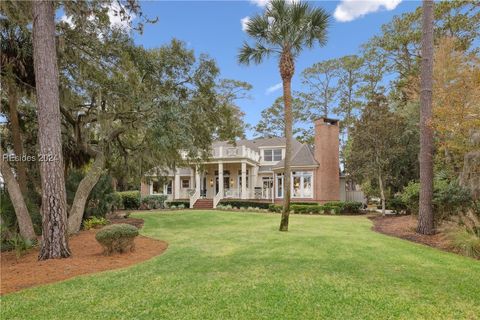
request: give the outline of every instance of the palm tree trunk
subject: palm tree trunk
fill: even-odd
[[[33,23],[33,37],[34,63],[36,86],[38,123],[39,129],[38,136],[40,156],[46,158],[40,159],[40,168],[42,191],[42,242],[39,254],[39,260],[70,257],[67,235],[67,210],[61,135],[61,118],[59,105],[58,74],[57,59],[55,41],[54,3],[49,1],[36,1],[32,3]]]
[[[421,234],[429,235],[434,233],[434,219],[432,206],[433,188],[433,155],[434,151],[433,142],[433,131],[431,127],[432,115],[432,90],[433,68],[433,11],[434,5],[433,0],[423,0],[423,7],[422,44],[421,85],[420,137],[420,153],[419,157],[420,171],[420,189],[419,212],[417,232]]]
[[[32,240],[36,240],[36,236],[34,231],[33,224],[23,197],[18,183],[14,176],[12,170],[7,161],[3,161],[3,153],[0,149],[0,171],[5,181],[12,204],[13,205],[19,228],[21,236],[26,239]]]
[[[288,231],[290,206],[291,192],[291,168],[292,146],[292,136],[293,138],[292,127],[292,108],[291,104],[292,100],[291,91],[291,82],[294,72],[294,64],[293,57],[288,53],[282,55],[280,61],[280,71],[283,83],[283,89],[285,125],[285,130],[286,148],[284,162],[284,192],[283,194],[284,202],[280,226],[279,231]]]
[[[11,79],[7,81],[8,98],[9,106],[10,121],[10,125],[12,136],[14,152],[17,157],[22,157],[23,153],[23,146],[21,137],[20,128],[17,109],[18,97],[16,85],[14,81]],[[21,160],[16,162],[16,170],[18,179],[18,183],[22,194],[25,198],[27,194],[27,184],[26,169],[24,161]]]

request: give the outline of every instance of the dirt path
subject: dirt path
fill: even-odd
[[[68,279],[79,275],[95,273],[97,272],[125,267],[147,260],[164,252],[168,246],[166,242],[140,236],[135,239],[135,251],[129,253],[106,256],[102,255],[102,249],[95,239],[95,234],[98,230],[91,230],[87,231],[82,231],[78,234],[71,237],[69,241],[72,257],[64,259],[41,261],[37,261],[38,252],[38,248],[31,250],[17,260],[15,252],[7,252],[1,253],[1,277],[0,294],[4,294],[21,290],[26,288]]]

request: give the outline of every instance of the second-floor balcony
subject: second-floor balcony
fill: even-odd
[[[260,154],[252,149],[245,146],[238,146],[234,147],[224,146],[220,146],[212,149],[211,155],[213,159],[228,158],[239,158],[237,159],[245,158],[257,162],[260,160]]]
[[[219,159],[246,159],[258,162],[260,161],[260,154],[252,149],[245,146],[238,146],[234,147],[226,146],[221,146],[212,148],[210,155],[212,160]],[[181,151],[181,155],[183,159],[187,159],[188,155],[186,151]]]

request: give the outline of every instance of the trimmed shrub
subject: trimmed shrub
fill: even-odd
[[[356,214],[360,213],[361,207],[362,209],[363,204],[362,202],[352,201],[347,201],[343,203],[343,209],[341,213],[346,214]]]
[[[104,249],[104,255],[110,255],[113,253],[123,253],[127,251],[134,251],[134,238],[139,234],[138,230],[135,226],[128,224],[114,224],[105,227],[100,230],[96,235],[96,240],[101,244]]]
[[[165,204],[168,208],[175,209],[182,205],[183,205],[183,208],[188,208],[190,206],[190,202],[188,201],[167,201],[169,202],[165,202]]]
[[[229,205],[233,207],[240,208],[256,207],[264,209],[269,209],[270,204],[272,203],[264,202],[247,201],[235,200],[227,200],[223,199],[218,203],[220,204],[224,206],[225,206]]]
[[[269,204],[268,209],[269,211],[278,213],[282,212],[283,206],[281,205]]]
[[[94,216],[90,218],[83,221],[83,226],[85,230],[88,230],[93,228],[97,228],[108,224],[108,220],[102,217],[96,217]]]
[[[140,192],[138,191],[125,191],[121,192],[116,193],[121,197],[123,206],[123,209],[138,209],[140,206]]]
[[[143,197],[141,201],[142,205],[147,209],[155,209],[164,208],[164,204],[167,197],[166,195],[148,195],[150,196]]]
[[[320,204],[317,202],[301,202],[291,201],[291,205],[304,205],[315,206]]]

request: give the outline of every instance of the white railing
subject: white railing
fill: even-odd
[[[195,190],[195,192],[190,198],[190,208],[194,208],[193,207],[195,203],[200,197],[200,190]]]
[[[213,208],[216,208],[221,199],[223,199],[223,195],[219,192],[214,196],[213,203]]]
[[[252,149],[245,146],[230,147],[226,147],[220,146],[211,150],[210,154],[212,159],[219,158],[246,158],[258,162],[260,159],[260,154]],[[182,159],[187,160],[188,158],[188,154],[185,150],[180,152]]]
[[[260,161],[260,154],[257,152],[245,146],[230,147],[226,147],[220,146],[221,147],[214,148],[211,153],[212,158],[246,158],[250,159],[254,161]]]

